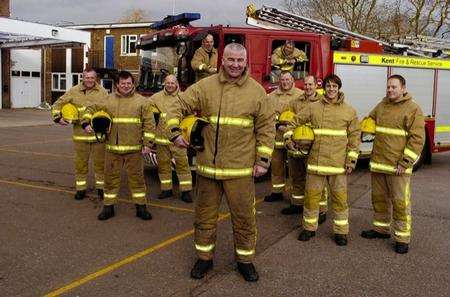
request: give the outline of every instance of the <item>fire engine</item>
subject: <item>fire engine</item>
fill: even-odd
[[[251,5],[247,9],[247,24],[258,27],[232,27],[226,26],[194,27],[189,22],[199,19],[201,15],[194,13],[186,13],[175,16],[170,16],[152,25],[153,33],[141,36],[138,46],[141,50],[140,80],[138,90],[146,95],[162,90],[164,77],[170,73],[176,74],[182,90],[195,82],[195,74],[190,66],[190,62],[196,49],[200,47],[202,39],[209,33],[214,37],[214,43],[219,55],[218,64],[220,67],[224,46],[232,41],[244,44],[248,51],[248,65],[251,76],[263,85],[268,93],[277,87],[277,73],[271,64],[271,56],[273,51],[287,40],[294,41],[295,47],[305,52],[308,60],[295,66],[293,73],[297,87],[303,88],[303,78],[309,74],[315,75],[320,85],[325,76],[332,73],[339,75],[343,82],[343,90],[349,103],[357,109],[360,118],[366,116],[370,111],[385,95],[387,77],[393,74],[401,74],[406,78],[407,88],[421,107],[426,117],[426,140],[423,151],[415,166],[417,169],[423,162],[430,163],[432,153],[450,150],[450,60],[443,58],[431,58],[425,55],[424,50],[405,45],[385,42],[328,25],[268,6],[264,6],[258,10]],[[371,146],[361,146],[361,156],[370,156]],[[446,43],[441,47],[434,50],[439,54],[450,48],[450,44]]]

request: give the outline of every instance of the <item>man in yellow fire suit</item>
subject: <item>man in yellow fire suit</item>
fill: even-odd
[[[189,144],[180,134],[178,124],[184,112],[191,113],[196,112],[209,120],[209,124],[203,128],[204,148],[197,156],[197,171],[195,221],[195,247],[199,258],[191,271],[191,277],[196,279],[203,278],[208,270],[212,269],[216,237],[216,228],[222,196],[224,193],[230,209],[234,233],[235,253],[238,270],[246,281],[258,281],[258,274],[252,262],[255,256],[256,234],[255,188],[253,178],[265,174],[269,166],[274,144],[275,132],[274,114],[270,107],[265,91],[260,84],[250,77],[247,68],[247,52],[244,46],[236,43],[230,43],[225,47],[222,62],[223,66],[218,73],[202,80],[192,86],[183,93],[180,106],[169,114],[167,123],[175,145],[185,147]]]
[[[370,163],[370,167],[372,182],[372,203],[374,210],[373,229],[361,232],[362,237],[370,239],[377,238],[389,238],[391,230],[395,241],[394,251],[401,254],[408,253],[411,232],[411,220],[410,183],[413,165],[421,155],[425,139],[424,131],[424,119],[422,111],[419,106],[412,98],[406,89],[406,80],[400,75],[393,75],[388,78],[386,97],[373,109],[369,115],[375,122],[375,138]]]
[[[73,138],[75,157],[74,159],[76,192],[75,197],[76,200],[82,200],[86,195],[87,183],[89,164],[89,159],[93,158],[95,185],[99,198],[103,200],[104,176],[104,167],[105,145],[97,142],[95,135],[91,133],[85,134],[81,126],[81,118],[72,122],[73,128]],[[96,82],[97,76],[96,72],[93,68],[88,68],[83,71],[83,81],[70,89],[53,104],[51,112],[53,120],[60,125],[65,126],[69,124],[62,116],[61,111],[64,105],[70,103],[76,106],[78,110],[78,114],[82,115],[87,106],[93,104],[100,104],[108,95],[106,90]]]
[[[274,50],[271,59],[272,65],[273,67],[282,71],[287,71],[292,72],[296,63],[308,61],[306,54],[301,50],[295,48],[295,43],[291,40],[287,40],[284,45],[279,47]]]
[[[148,220],[152,218],[146,207],[146,188],[144,179],[142,153],[149,153],[155,137],[155,126],[150,101],[135,92],[134,79],[130,72],[122,71],[118,74],[115,84],[116,89],[114,93],[109,96],[104,104],[87,106],[83,119],[83,129],[88,133],[92,133],[90,121],[96,111],[105,111],[112,117],[112,124],[107,135],[105,161],[105,188],[103,208],[98,216],[98,220],[107,220],[115,215],[114,206],[117,202],[120,188],[121,174],[122,169],[126,170],[132,197],[136,207],[136,216],[144,220]]]
[[[303,217],[303,229],[299,235],[299,241],[308,241],[314,236],[317,229],[321,197],[327,181],[329,186],[334,218],[334,239],[336,244],[340,246],[347,246],[347,235],[349,231],[347,195],[347,175],[351,174],[356,165],[359,152],[360,134],[360,127],[355,109],[345,102],[344,94],[340,90],[343,84],[337,75],[329,75],[324,79],[325,95],[321,100],[311,104],[302,112],[296,116],[290,129],[303,124],[310,123],[314,133],[314,141],[308,158],[305,197]],[[289,130],[286,134],[287,138],[292,130]]]
[[[292,182],[291,197],[291,203],[289,207],[282,209],[282,214],[287,215],[302,213],[305,196],[305,189],[307,160],[307,156],[303,156],[298,150],[297,152],[293,146],[287,152],[288,156],[289,174]],[[317,80],[315,76],[309,75],[304,78],[304,93],[298,98],[290,102],[287,109],[292,111],[296,114],[299,114],[311,104],[323,99],[323,96],[317,93]],[[328,192],[326,186],[322,194],[322,198],[319,204],[320,206],[320,212],[318,222],[319,225],[326,221],[327,203]]]
[[[283,194],[286,184],[286,171],[285,173],[287,155],[286,154],[286,150],[284,144],[283,135],[286,130],[286,124],[278,122],[275,141],[275,148],[272,155],[271,172],[272,190],[271,194],[265,197],[264,201],[269,202],[273,202],[283,200]],[[268,95],[269,101],[275,110],[275,114],[279,117],[282,112],[288,109],[290,102],[298,99],[304,92],[300,89],[295,87],[294,83],[294,79],[291,73],[287,71],[283,71],[280,75],[279,80],[279,87]]]
[[[208,34],[202,41],[202,46],[196,50],[193,57],[191,61],[191,68],[195,71],[196,75],[196,81],[197,81],[208,76],[217,73],[217,60],[218,58],[217,51],[214,47],[214,39],[212,35]]]
[[[173,145],[171,141],[167,138],[166,123],[167,110],[177,103],[179,95],[179,88],[177,78],[173,75],[169,75],[165,78],[163,90],[153,95],[150,99],[159,111],[159,115],[157,123],[157,129],[155,141],[157,149],[158,172],[161,185],[161,192],[158,198],[163,199],[173,196],[172,187],[172,158],[175,159],[176,172],[178,177],[181,194],[181,200],[188,203],[192,203],[192,198],[189,193],[192,189],[192,178],[187,156],[187,152],[186,148],[179,148]]]

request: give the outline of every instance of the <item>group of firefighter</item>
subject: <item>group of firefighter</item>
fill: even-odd
[[[307,241],[314,237],[319,224],[326,220],[328,199],[333,211],[333,228],[335,243],[340,246],[347,245],[349,229],[347,178],[355,168],[358,158],[361,138],[374,138],[370,166],[372,181],[373,227],[360,235],[369,239],[394,237],[396,253],[407,253],[411,234],[410,179],[414,162],[419,158],[424,142],[424,120],[421,110],[406,90],[406,82],[399,74],[388,77],[386,95],[363,121],[359,122],[356,110],[345,100],[340,77],[331,74],[323,80],[324,91],[319,94],[317,78],[310,75],[304,77],[304,90],[296,88],[292,71],[295,63],[307,61],[307,56],[289,41],[274,51],[272,58],[273,66],[279,70],[279,87],[267,96],[263,87],[248,74],[246,47],[238,43],[231,43],[225,46],[221,66],[217,69],[217,55],[212,35],[207,35],[193,57],[191,65],[197,74],[197,82],[181,93],[175,75],[168,75],[164,82],[164,89],[148,99],[136,93],[134,79],[130,72],[122,71],[116,77],[114,93],[108,94],[96,81],[96,71],[87,68],[83,73],[83,81],[58,99],[52,107],[52,119],[61,125],[72,124],[75,158],[76,199],[81,201],[86,195],[89,158],[93,158],[97,194],[103,201],[103,207],[97,219],[106,221],[114,216],[120,188],[121,172],[126,171],[132,199],[136,206],[136,216],[144,220],[153,218],[147,208],[142,155],[156,151],[161,189],[160,198],[173,197],[171,160],[174,158],[182,201],[191,202],[192,179],[186,149],[190,147],[196,148],[195,223],[194,244],[198,258],[191,271],[191,278],[201,279],[212,269],[216,238],[216,229],[221,200],[224,195],[231,213],[237,269],[246,281],[258,281],[258,274],[253,263],[257,238],[254,179],[267,173],[271,164],[272,193],[264,198],[268,202],[281,200],[289,182],[291,206],[282,210],[283,214],[303,214],[299,241]],[[289,181],[286,173],[288,163]]]

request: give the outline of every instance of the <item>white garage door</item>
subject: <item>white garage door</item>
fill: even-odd
[[[21,108],[34,107],[38,106],[41,102],[41,50],[19,49],[11,50],[11,59],[12,63],[11,68],[11,102],[12,108]]]

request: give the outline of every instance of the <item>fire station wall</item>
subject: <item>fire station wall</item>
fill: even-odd
[[[94,65],[94,67],[104,68],[105,36],[114,36],[114,68],[118,70],[126,70],[131,72],[136,75],[138,74],[139,66],[139,49],[135,55],[121,55],[121,35],[135,35],[139,38],[140,35],[150,33],[151,31],[150,29],[145,27],[139,28],[112,28],[108,29],[110,33],[107,33],[107,29],[90,29],[87,31],[91,32],[91,51],[95,53],[99,65]]]

